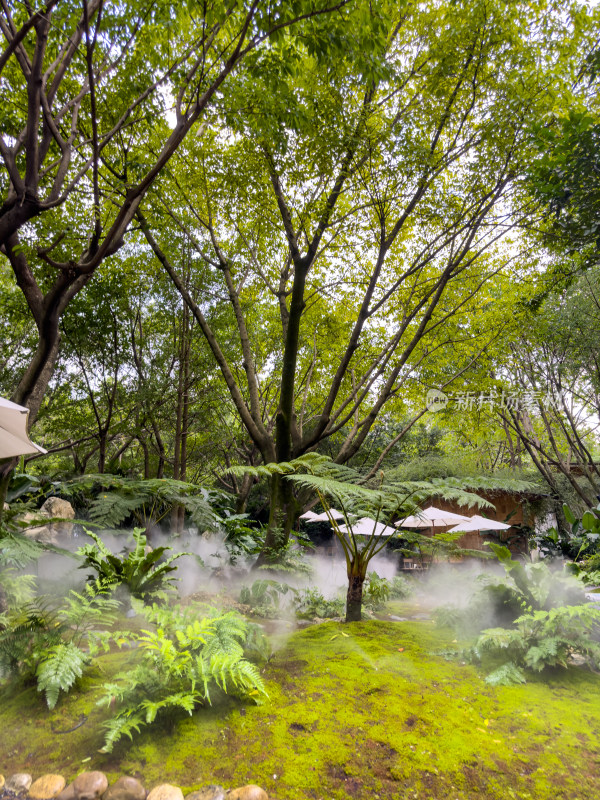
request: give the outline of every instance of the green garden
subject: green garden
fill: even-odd
[[[145,800],[198,800],[595,799],[600,791],[600,257],[599,8],[591,2],[477,0],[236,2],[6,0],[0,14],[0,800]]]

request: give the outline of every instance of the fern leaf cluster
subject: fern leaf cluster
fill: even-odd
[[[37,668],[37,691],[45,693],[47,704],[50,709],[54,708],[58,700],[60,691],[68,692],[78,678],[82,676],[84,668],[89,661],[89,657],[84,654],[73,642],[61,642],[48,650],[46,656]]]
[[[177,559],[190,553],[178,553],[160,562],[170,547],[158,547],[147,551],[147,539],[142,529],[134,529],[133,533],[134,545],[133,549],[120,555],[112,553],[97,534],[86,530],[87,535],[93,540],[93,544],[86,544],[76,552],[83,560],[81,568],[94,570],[88,576],[88,582],[103,592],[119,586],[124,586],[132,597],[144,598],[153,593],[163,591],[171,585],[176,579],[169,575],[177,569],[173,564]]]
[[[248,639],[255,651],[257,632],[246,622],[233,612],[221,614],[212,610],[202,616],[198,608],[160,607],[154,605],[143,610],[148,621],[154,624],[155,630],[144,630],[137,636],[142,659],[135,668],[117,676],[115,682],[105,685],[101,704],[110,705],[116,701],[119,707],[117,713],[105,725],[104,752],[110,752],[116,743],[124,737],[130,738],[143,727],[169,714],[184,712],[191,714],[198,706],[211,702],[211,695],[217,689],[226,693],[256,700],[266,692],[257,667],[244,656]]]
[[[212,507],[209,492],[193,484],[172,479],[157,479],[141,480],[112,475],[86,475],[62,484],[59,488],[61,494],[72,498],[82,506],[87,506],[90,519],[95,523],[105,528],[117,528],[133,517],[140,524],[145,525],[149,520],[158,521],[168,514],[175,505],[184,507],[192,520],[199,528],[215,530],[219,528],[221,520]]]
[[[474,648],[474,655],[480,659],[486,655],[496,658],[503,658],[507,661],[485,679],[494,684],[524,682],[526,670],[540,672],[548,668],[568,666],[569,660],[575,653],[594,666],[600,665],[600,645],[597,640],[600,629],[600,609],[589,605],[559,607],[523,615],[516,620],[513,628],[494,628],[483,631]]]
[[[55,707],[61,691],[68,692],[80,676],[99,646],[107,651],[111,634],[102,629],[113,625],[118,604],[114,599],[89,592],[79,593],[72,591],[61,602],[41,597],[23,605],[12,606],[0,616],[0,677],[11,677],[23,680],[36,680],[39,691],[44,693],[49,707]]]

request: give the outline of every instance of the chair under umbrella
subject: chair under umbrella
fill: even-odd
[[[474,515],[465,522],[459,523],[449,531],[450,533],[469,532],[483,532],[491,530],[505,530],[510,529],[511,525],[477,515]]]
[[[30,440],[27,431],[28,409],[3,398],[0,398],[0,459],[8,459],[22,455],[34,453],[47,453],[45,449]]]

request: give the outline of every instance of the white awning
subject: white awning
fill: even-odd
[[[399,528],[420,528],[445,527],[468,521],[469,517],[440,509],[433,506],[430,506],[417,514],[408,517],[396,523]]]
[[[392,536],[397,534],[396,528],[385,526],[382,522],[377,522],[373,519],[364,517],[352,524],[352,531],[355,536],[372,536],[373,534],[378,537],[383,536]],[[350,534],[350,529],[346,526],[340,526],[340,532]]]
[[[34,453],[46,453],[46,450],[30,440],[27,431],[28,409],[3,398],[0,398],[0,459],[12,458],[17,456]]]
[[[508,524],[504,523],[477,515],[472,516],[467,522],[461,523],[452,528],[449,532],[453,533],[466,532],[486,531],[489,530],[506,530],[512,527]]]
[[[340,520],[344,520],[344,516],[342,512],[340,512],[335,509],[330,509],[328,513],[324,512],[317,514],[311,511],[306,512],[300,516],[300,519],[304,519],[308,522],[330,522],[330,517],[337,521]]]

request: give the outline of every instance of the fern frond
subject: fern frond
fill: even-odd
[[[71,642],[59,644],[51,648],[37,670],[37,686],[38,692],[45,692],[47,702],[49,709],[53,709],[57,703],[60,691],[68,692],[75,682],[83,673],[83,669],[89,660],[87,656]]]
[[[484,680],[489,684],[495,686],[511,686],[526,683],[526,677],[522,670],[512,662],[507,662],[489,674]]]

